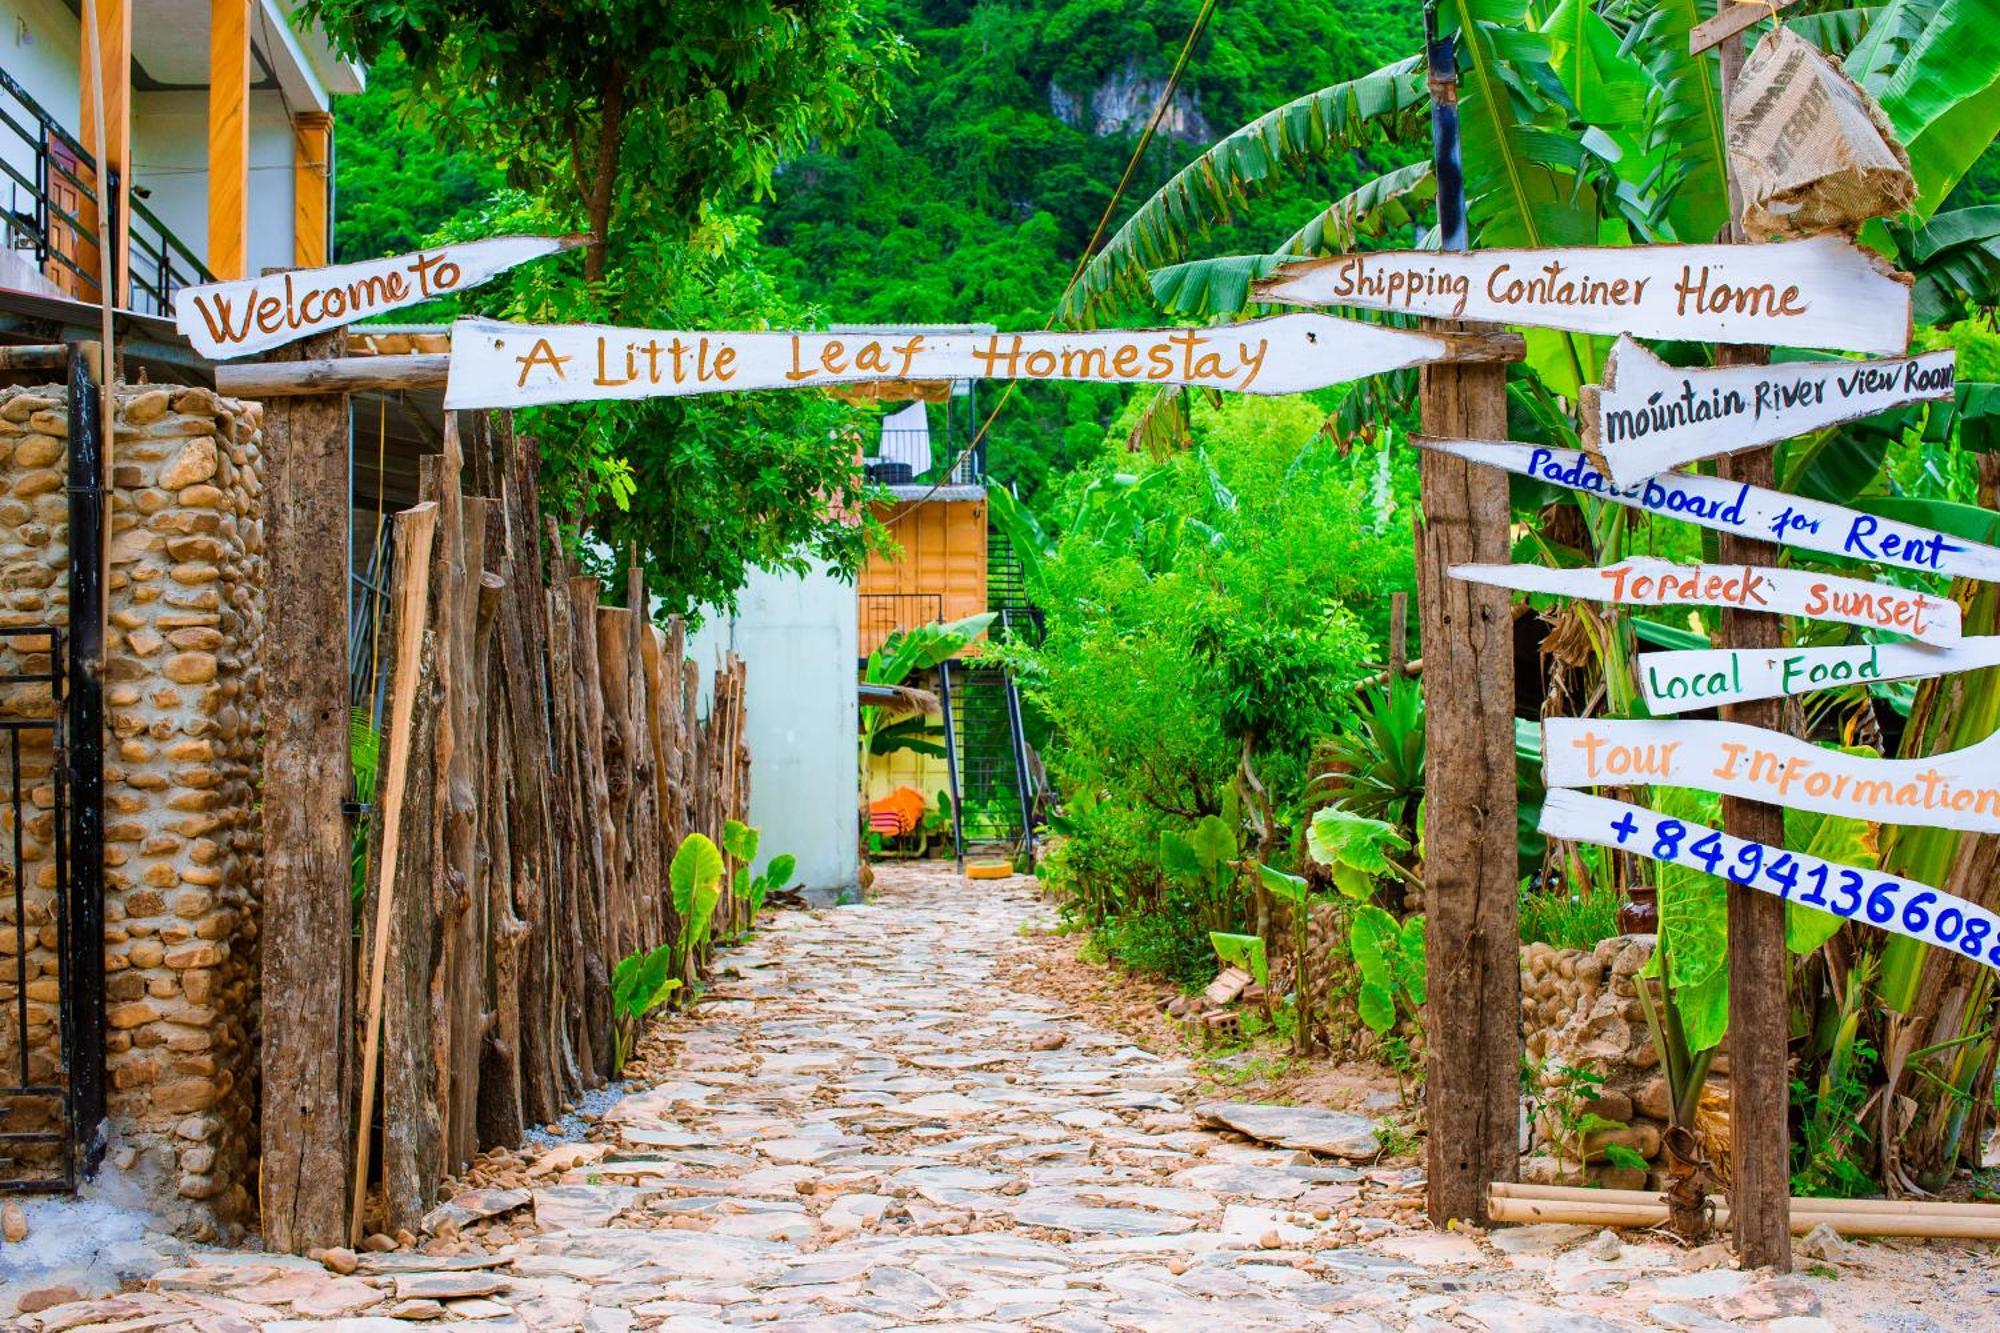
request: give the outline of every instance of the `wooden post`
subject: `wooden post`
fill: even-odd
[[[1419,620],[1426,687],[1427,842],[1425,871],[1428,951],[1426,1016],[1427,1206],[1434,1226],[1456,1219],[1487,1220],[1489,1184],[1513,1180],[1518,1170],[1521,1060],[1512,619],[1506,591],[1450,577],[1452,565],[1508,559],[1509,505],[1506,475],[1429,449],[1420,462],[1422,525],[1418,549]],[[1427,435],[1500,439],[1506,435],[1505,365],[1449,363],[1429,365],[1421,371],[1420,412]],[[1433,13],[1426,11],[1441,233],[1448,248],[1464,248],[1463,187],[1458,158],[1455,57],[1451,38],[1437,39]]]
[[[103,247],[109,233],[111,285],[107,303],[120,308],[128,306],[130,187],[132,17],[130,0],[84,0],[82,21],[95,27],[81,42],[80,109],[79,125],[85,142],[93,142],[97,116],[102,115],[104,142],[92,145],[99,159],[94,170],[79,173],[92,188],[95,199],[84,201],[78,216]],[[82,265],[95,272],[97,248],[91,249],[92,262]],[[114,378],[108,364],[104,378]],[[96,99],[101,87],[102,103]]]
[[[293,115],[294,160],[294,265],[299,268],[319,268],[331,262],[329,203],[329,179],[332,168],[333,120],[326,112],[310,111]]]
[[[250,82],[249,0],[210,0],[210,78],[208,98],[208,268],[220,280],[234,280],[247,276],[248,101]]]
[[[1790,1270],[1789,1190],[1788,967],[1783,900],[1733,885],[1728,892],[1730,1159],[1730,1222],[1737,1252],[1744,1266]],[[1785,846],[1783,810],[1776,806],[1725,796],[1722,801],[1723,829],[1733,836],[1774,846]],[[1776,616],[1745,610],[1725,610],[1721,616],[1720,647],[1767,649],[1782,647],[1782,623]],[[1774,480],[1773,451],[1768,448],[1720,457],[1716,472],[1722,479],[1770,488]],[[1774,545],[1722,534],[1718,555],[1724,564],[1777,565],[1780,551]],[[1724,706],[1723,719],[1777,731],[1784,727],[1784,701],[1774,699]],[[1719,43],[1721,93],[1725,108],[1745,58],[1740,35]],[[1761,364],[1768,361],[1768,348],[1719,345],[1717,365]],[[1729,179],[1731,218],[1729,240],[1742,241],[1740,196],[1734,178]],[[1718,0],[1718,13],[1734,10],[1733,0]]]
[[[262,1209],[265,1242],[272,1250],[295,1252],[345,1243],[347,1230],[351,919],[349,845],[341,808],[349,789],[347,590],[349,576],[348,419],[344,396],[294,398],[268,406],[264,430],[268,604],[274,608],[264,645],[266,717],[264,760],[265,897],[261,937],[263,1034]],[[341,347],[344,331],[306,339],[295,354],[322,357]]]

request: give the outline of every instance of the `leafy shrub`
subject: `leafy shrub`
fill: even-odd
[[[1171,982],[1191,991],[1205,985],[1216,972],[1215,956],[1208,935],[1200,930],[1188,914],[1170,909],[1157,912],[1135,913],[1107,921],[1093,933],[1092,941],[1103,956],[1133,972]]]
[[[1522,942],[1541,942],[1560,949],[1592,949],[1599,941],[1619,935],[1617,916],[1621,903],[1619,893],[1608,887],[1586,887],[1579,891],[1559,883],[1536,887],[1533,878],[1522,880],[1519,904],[1519,931]]]

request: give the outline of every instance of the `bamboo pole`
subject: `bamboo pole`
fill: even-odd
[[[1920,1215],[1953,1216],[2000,1220],[2000,1204],[1878,1199],[1843,1199],[1792,1195],[1789,1205],[1794,1212],[1853,1212],[1886,1215]],[[1664,1205],[1664,1195],[1654,1191],[1562,1186],[1547,1186],[1497,1182],[1491,1187],[1494,1196],[1564,1202]],[[1723,1196],[1710,1195],[1709,1202],[1718,1208],[1727,1205]]]
[[[1989,1208],[1990,1218],[1967,1214],[1958,1210],[1982,1205],[1935,1205],[1903,1200],[1904,1208],[1890,1211],[1850,1205],[1892,1203],[1899,1201],[1793,1200],[1787,1218],[1789,1233],[1804,1234],[1823,1224],[1843,1236],[1884,1236],[2000,1240],[2000,1207]],[[1668,1211],[1665,1203],[1639,1191],[1580,1191],[1603,1195],[1632,1195],[1654,1198],[1655,1202],[1532,1197],[1521,1195],[1519,1186],[1504,1193],[1496,1186],[1488,1201],[1488,1216],[1494,1222],[1541,1223],[1629,1228],[1648,1228],[1666,1225]],[[1716,1208],[1717,1225],[1727,1225],[1730,1219],[1727,1206]]]
[[[409,739],[427,611],[431,552],[438,514],[436,502],[425,502],[399,515],[396,534],[397,634],[394,685],[388,722],[389,763],[376,808],[384,817],[376,906],[349,1233],[353,1242],[361,1240],[372,1124],[372,1109],[382,1031],[382,1001],[401,827],[401,813],[409,763]]]

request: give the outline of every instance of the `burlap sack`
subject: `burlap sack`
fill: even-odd
[[[1907,156],[1873,101],[1831,60],[1787,28],[1778,28],[1762,38],[1747,59],[1727,106],[1729,165],[1743,199],[1745,231],[1758,241],[1798,238],[1826,231],[1854,232],[1867,220],[1908,209],[1916,194]]]

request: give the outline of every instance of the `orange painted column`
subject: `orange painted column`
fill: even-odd
[[[208,113],[208,228],[207,265],[219,280],[246,278],[247,197],[249,145],[249,95],[251,72],[249,29],[250,0],[211,0],[210,75]]]
[[[294,115],[294,170],[295,226],[294,265],[302,269],[326,265],[329,258],[328,177],[331,171],[333,123],[329,113],[305,112]]]
[[[92,68],[93,44],[87,32],[82,35],[81,47],[79,139],[90,154],[96,155],[96,87],[101,80],[104,98],[104,167],[118,176],[115,199],[118,236],[113,277],[115,304],[129,306],[130,129],[131,109],[132,19],[130,0],[84,0],[84,19],[95,18],[97,69]],[[88,200],[80,217],[89,230],[101,238],[106,226],[100,203]],[[80,173],[101,199],[106,191],[97,173]],[[95,246],[88,249],[88,271],[94,274],[99,260]]]

